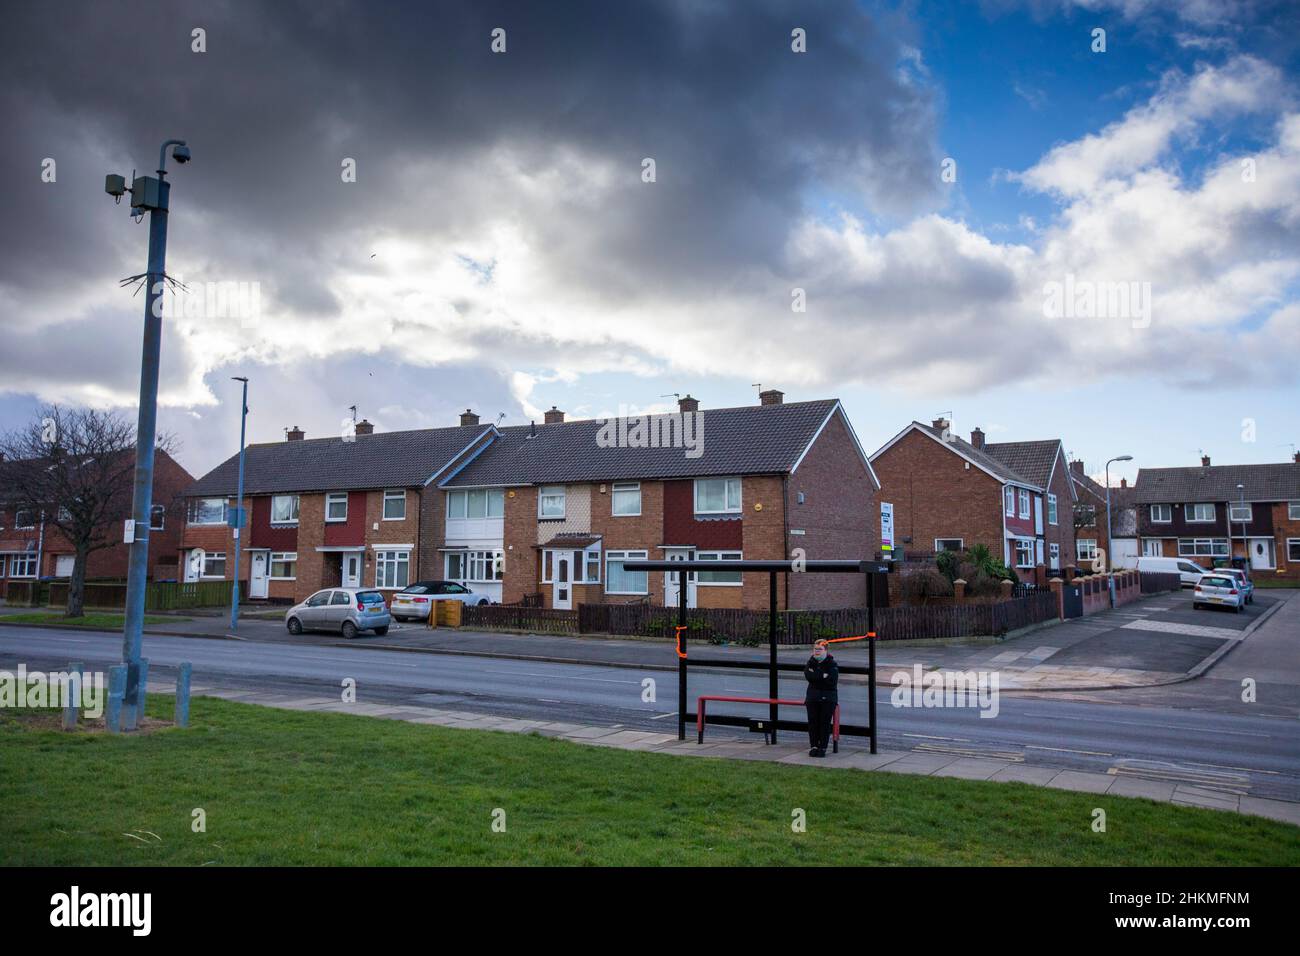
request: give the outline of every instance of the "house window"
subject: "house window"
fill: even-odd
[[[1196,503],[1185,505],[1185,520],[1188,522],[1213,522],[1215,519],[1215,509],[1213,503]]]
[[[218,525],[225,524],[227,520],[227,503],[225,499],[219,498],[195,499],[191,504],[189,523],[199,525]]]
[[[736,571],[716,571],[700,570],[697,575],[697,585],[738,586],[742,585],[742,572]],[[700,551],[696,555],[697,560],[743,560],[743,552],[723,552],[719,551],[709,552]]]
[[[35,577],[37,572],[37,559],[34,553],[14,554],[10,560],[10,576],[14,578],[22,578]]]
[[[14,530],[31,530],[35,528],[35,524],[34,513],[29,509],[23,509],[15,511]]]
[[[1230,521],[1245,523],[1253,520],[1252,506],[1249,504],[1232,504],[1229,508],[1229,515]]]
[[[1050,525],[1058,525],[1057,498],[1056,494],[1047,494],[1048,520]]]
[[[466,491],[452,491],[447,494],[447,517],[451,519],[480,518],[501,518],[504,514],[504,489],[477,489]]]
[[[1005,502],[1005,512],[1006,516],[1013,517],[1015,514],[1015,490],[1009,486],[1005,488],[1004,496]]]
[[[611,499],[612,515],[617,516],[639,516],[641,512],[641,488],[638,482],[613,483]]]
[[[1023,568],[1029,568],[1034,566],[1034,547],[1035,543],[1033,539],[1023,538],[1019,538],[1015,540],[1015,557],[1016,567]]]
[[[150,514],[151,518],[150,523],[150,530],[157,531],[162,531],[165,527],[166,506],[162,505],[152,505]]]
[[[583,583],[598,584],[600,580],[601,553],[598,546],[587,549],[584,553],[585,570],[583,572]]]
[[[1049,552],[1051,564],[1051,568],[1055,569],[1059,568],[1059,563],[1060,547],[1058,543],[1051,543],[1049,546]]]
[[[1210,556],[1227,556],[1229,552],[1227,539],[1207,538],[1199,538],[1187,539],[1178,539],[1178,556],[1183,557]]]
[[[400,589],[409,586],[409,567],[410,553],[406,550],[391,550],[387,551],[377,551],[375,557],[375,587],[383,589]]]
[[[1295,521],[1300,521],[1300,501],[1292,501],[1287,504],[1288,512],[1288,520]]]
[[[348,493],[331,493],[326,496],[326,522],[346,522],[348,517]]]
[[[941,538],[934,539],[934,549],[936,553],[944,551],[961,552],[964,548],[964,539],[960,538],[951,538],[947,539]]]
[[[299,520],[299,495],[278,495],[272,497],[271,510],[271,523],[276,524],[296,524]]]
[[[1075,507],[1076,526],[1083,527],[1091,527],[1096,525],[1096,506],[1092,505],[1079,505]]]
[[[385,490],[383,497],[383,520],[404,520],[406,516],[406,490]]]
[[[605,592],[609,594],[620,594],[643,595],[648,593],[648,571],[628,571],[624,569],[624,561],[646,560],[647,551],[608,551],[606,559],[606,581]]]
[[[1019,491],[1019,518],[1026,519],[1030,517],[1030,492],[1021,488]]]
[[[296,580],[296,566],[297,554],[293,552],[273,552],[270,556],[270,578],[274,580]]]
[[[565,517],[565,486],[544,486],[539,490],[538,505],[538,517],[546,519],[561,519]]]
[[[445,555],[445,579],[456,581],[462,581],[466,579],[466,552],[452,552]]]
[[[1287,553],[1289,562],[1300,562],[1300,539],[1291,538],[1287,540]]]
[[[1095,539],[1076,539],[1076,558],[1080,561],[1092,561],[1096,558],[1097,550]]]
[[[502,551],[476,550],[455,554],[449,554],[447,562],[448,578],[453,580],[475,582],[490,582],[503,580]]]
[[[695,514],[705,514],[739,513],[741,509],[741,482],[739,478],[725,478],[723,479],[697,479],[694,484]]]
[[[225,578],[226,572],[226,554],[219,552],[204,553],[203,565],[200,576],[207,578]]]
[[[1154,523],[1170,523],[1172,520],[1172,507],[1168,504],[1153,504],[1150,509],[1151,521]]]

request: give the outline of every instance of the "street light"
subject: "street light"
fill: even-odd
[[[241,530],[246,524],[244,517],[245,430],[246,418],[248,410],[247,405],[248,377],[234,376],[232,380],[242,382],[241,417],[241,431],[239,457],[237,500],[234,518],[233,536],[234,544],[234,575],[232,583],[231,610],[231,629],[237,630],[241,544]]]
[[[144,710],[148,663],[141,664],[142,634],[148,566],[162,321],[160,299],[164,284],[170,184],[166,180],[166,149],[171,146],[175,160],[182,165],[192,158],[184,140],[168,139],[161,144],[157,177],[135,177],[129,191],[122,176],[113,174],[106,176],[105,191],[119,202],[126,191],[132,194],[131,215],[138,218],[148,211],[150,220],[141,370],[132,517],[124,536],[130,544],[123,637],[122,706],[119,728],[134,730]]]
[[[1111,508],[1111,489],[1109,479],[1109,463],[1134,460],[1132,455],[1123,455],[1107,460],[1105,467],[1107,522],[1107,553],[1108,579],[1109,603],[1112,609],[1116,606],[1115,599],[1115,591],[1113,571],[1113,542]]]

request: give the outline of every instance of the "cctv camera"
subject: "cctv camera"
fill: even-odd
[[[173,158],[179,163],[183,164],[187,162],[192,158],[190,149],[185,145],[176,145],[173,150]]]

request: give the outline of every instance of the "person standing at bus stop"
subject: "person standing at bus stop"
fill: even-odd
[[[838,703],[838,668],[825,640],[819,640],[814,643],[811,657],[806,664],[804,672],[808,687],[805,699],[810,745],[809,757],[825,757],[831,734],[833,715]]]

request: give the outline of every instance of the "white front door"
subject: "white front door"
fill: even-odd
[[[344,553],[342,560],[341,586],[347,588],[361,588],[361,577],[362,555],[358,553]]]
[[[249,599],[265,599],[268,595],[268,576],[269,552],[263,551],[251,551],[250,558]]]
[[[1150,557],[1158,557],[1162,556],[1162,548],[1161,539],[1151,539],[1150,538],[1142,540],[1142,555]]]
[[[555,551],[553,557],[552,580],[553,593],[552,598],[552,608],[567,610],[572,608],[572,571],[573,551]]]
[[[680,600],[680,571],[665,571],[665,607],[678,607]],[[696,573],[692,571],[687,573],[687,589],[686,602],[688,608],[696,608]],[[682,561],[689,560],[694,557],[694,551],[690,549],[665,549],[665,559],[669,561]]]
[[[1272,570],[1275,566],[1275,544],[1272,538],[1253,538],[1248,541],[1251,570]]]

